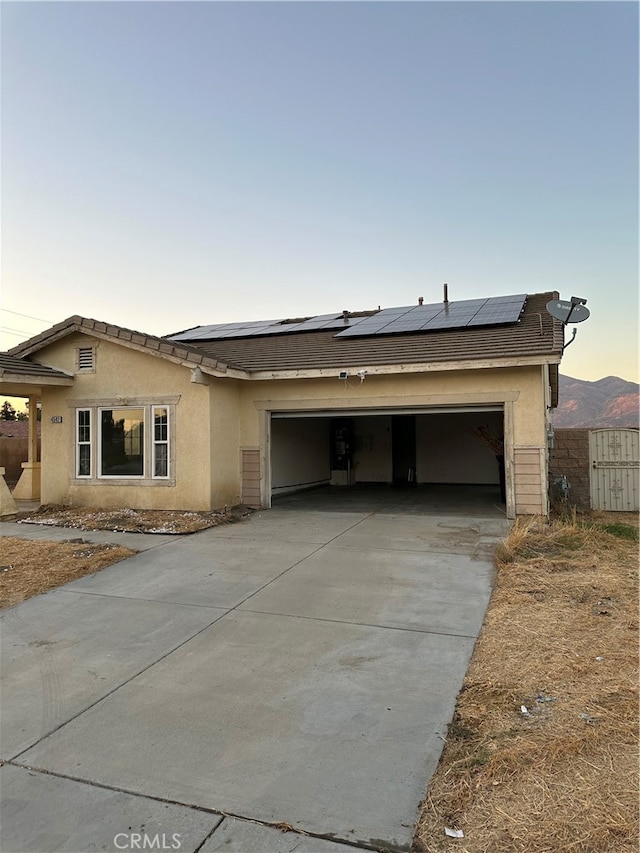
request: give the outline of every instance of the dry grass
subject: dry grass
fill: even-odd
[[[462,689],[437,772],[430,782],[414,841],[414,853],[453,851],[472,853],[636,853],[638,846],[638,549],[631,527],[615,536],[603,529],[612,519],[591,517],[584,525],[574,520],[546,524],[540,521],[518,522],[499,551],[496,582],[484,626]],[[444,827],[463,829],[464,839],[456,840],[445,837]],[[614,524],[630,523],[617,515]]]
[[[57,543],[40,541],[36,542],[13,537],[2,537],[2,564],[0,568],[0,609],[15,605],[31,597],[83,576],[93,573],[133,555],[136,551],[116,545],[87,543],[80,539]]]

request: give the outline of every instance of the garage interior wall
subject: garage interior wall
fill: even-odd
[[[272,493],[276,495],[329,482],[331,474],[329,446],[330,418],[319,418],[273,419],[271,425],[271,463]]]
[[[484,441],[472,431],[480,426],[488,426],[493,435],[503,437],[503,416],[502,412],[462,413],[416,415],[416,478],[418,483],[473,484],[491,485],[500,483],[499,468],[494,454]]]
[[[368,483],[389,483],[392,479],[391,425],[392,420],[390,415],[381,415],[377,416],[365,416],[354,418],[354,427],[355,449],[353,460],[353,466],[355,482]]]
[[[480,426],[488,427],[492,434],[501,438],[503,434],[503,412],[488,411],[415,414],[415,448],[416,482],[425,484],[496,485],[500,483],[500,471],[494,454],[485,441],[473,432]],[[271,425],[271,454],[272,494],[277,495],[331,482],[331,416],[272,418]],[[394,420],[392,414],[353,415],[353,448],[351,483],[393,483],[393,438]]]

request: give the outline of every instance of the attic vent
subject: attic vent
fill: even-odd
[[[94,347],[78,348],[78,370],[94,370]]]

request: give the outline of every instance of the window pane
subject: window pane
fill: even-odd
[[[159,477],[166,477],[168,474],[168,446],[165,444],[155,444],[155,451],[154,476]]]
[[[78,465],[78,476],[90,476],[91,470],[91,464],[90,445],[84,444],[79,446]]]
[[[86,442],[90,441],[90,410],[79,410],[77,414],[78,416],[78,441],[82,442]]]
[[[144,470],[144,409],[125,408],[125,409],[101,410],[101,474],[113,476],[143,476]]]
[[[76,476],[86,477],[91,475],[91,410],[77,410],[77,447],[78,447]]]
[[[168,436],[168,414],[166,408],[154,408],[154,441],[166,441]]]

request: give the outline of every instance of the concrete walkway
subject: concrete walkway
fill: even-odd
[[[474,517],[436,512],[365,498],[358,504],[351,493],[346,510],[336,504],[318,509],[318,497],[288,499],[244,522],[183,537],[106,534],[108,540],[157,543],[132,558],[3,612],[1,620],[3,697],[2,740],[2,850],[35,852],[137,849],[173,849],[188,853],[217,851],[322,853],[360,848],[408,851],[425,786],[434,769],[491,592],[493,543],[510,527],[499,510],[488,506]],[[2,534],[54,538],[106,536],[3,523]]]

